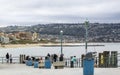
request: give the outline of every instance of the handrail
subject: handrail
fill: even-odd
[[[19,57],[12,57],[12,62],[15,63],[19,63]],[[0,57],[0,63],[3,63],[1,64],[6,63],[6,58],[4,57]]]
[[[84,60],[80,58],[76,58],[76,63],[74,63],[75,67],[82,67],[83,61]],[[65,64],[65,67],[70,67],[71,61],[71,59],[69,58],[64,58],[66,66]],[[16,57],[12,57],[13,64],[14,63],[20,63],[20,57],[18,56],[14,56]],[[117,56],[117,64],[119,68],[120,66],[120,52]],[[4,64],[5,62],[6,64],[6,58],[4,57],[0,57],[0,63]],[[95,60],[97,61],[94,61],[98,64],[96,65],[99,65],[99,58],[97,56]],[[39,58],[37,57],[42,57],[44,61],[46,59],[44,57],[46,56],[33,56],[35,57]],[[112,58],[109,56],[110,58],[107,60],[105,61],[108,61]],[[105,56],[104,59],[101,60],[104,60],[107,58]],[[115,60],[111,60],[110,63],[113,61]]]

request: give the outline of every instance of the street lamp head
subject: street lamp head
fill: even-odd
[[[61,33],[63,33],[62,29],[60,32]]]
[[[89,23],[89,21],[85,21],[85,25],[88,25]]]

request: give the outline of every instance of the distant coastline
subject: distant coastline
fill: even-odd
[[[13,48],[26,47],[58,47],[62,45],[59,43],[40,43],[38,44],[12,44],[0,45],[0,48]],[[83,43],[63,43],[62,47],[63,46],[66,47],[70,47],[81,46],[85,46],[85,44]],[[88,46],[104,46],[104,44],[100,44],[94,43],[96,44],[88,44]]]
[[[71,45],[73,44],[69,45],[71,44],[66,44],[62,46],[65,47],[70,47],[81,46],[85,46],[86,45],[81,45],[77,44],[79,45],[73,45],[75,44]],[[44,47],[57,47],[62,45],[41,45]],[[90,46],[105,46],[103,45],[87,45]]]

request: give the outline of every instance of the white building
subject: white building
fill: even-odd
[[[8,37],[0,36],[0,42],[2,43],[6,43],[4,44],[9,43],[9,38]]]

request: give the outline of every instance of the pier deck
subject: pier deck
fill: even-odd
[[[50,69],[45,69],[33,68],[33,66],[27,66],[24,64],[0,64],[0,75],[83,75],[83,68],[70,68],[58,69],[54,69],[53,67]],[[120,67],[116,68],[95,68],[94,73],[94,75],[120,75]]]

